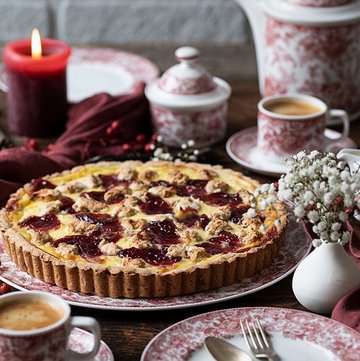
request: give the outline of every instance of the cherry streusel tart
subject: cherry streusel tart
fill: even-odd
[[[284,205],[277,200],[271,202],[271,207],[260,207],[252,194],[258,183],[240,173],[220,167],[193,163],[178,163],[158,161],[146,162],[129,161],[125,162],[104,162],[77,167],[73,169],[34,180],[13,194],[0,214],[0,224],[6,251],[20,269],[40,279],[74,291],[113,297],[157,297],[181,295],[217,288],[234,283],[257,272],[272,261],[281,246],[287,217]]]

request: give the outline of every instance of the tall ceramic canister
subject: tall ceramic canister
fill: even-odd
[[[150,104],[153,129],[155,133],[162,136],[162,141],[167,145],[177,147],[190,140],[194,141],[197,147],[205,147],[218,142],[224,138],[226,131],[228,100],[231,93],[231,89],[228,83],[221,79],[210,75],[202,66],[197,63],[199,56],[199,51],[192,47],[181,47],[175,51],[175,57],[180,62],[164,72],[161,78],[156,79],[145,87],[145,92]]]
[[[236,0],[244,10],[249,19],[255,40],[260,90],[262,95],[266,96],[284,93],[304,93],[318,97],[325,101],[331,108],[345,109],[353,120],[360,115],[360,0]]]

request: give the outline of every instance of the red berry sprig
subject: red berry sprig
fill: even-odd
[[[11,291],[11,286],[5,283],[1,283],[0,286],[0,295],[3,294],[7,293]]]

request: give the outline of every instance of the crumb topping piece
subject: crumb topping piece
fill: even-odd
[[[79,246],[75,244],[60,243],[55,250],[63,256],[75,255],[79,255]]]
[[[152,194],[153,195],[165,198],[171,197],[171,196],[175,195],[176,191],[176,190],[174,187],[170,186],[169,187],[163,186],[159,185],[161,186],[157,186],[149,188],[148,192]]]
[[[205,232],[210,235],[217,235],[226,230],[230,227],[229,226],[227,222],[223,220],[218,218],[215,218],[211,220],[205,228]]]
[[[129,180],[134,180],[137,178],[138,174],[137,170],[134,169],[130,167],[123,167],[120,171],[117,176],[117,179],[122,181],[124,180],[128,181]]]
[[[205,187],[206,192],[210,194],[211,193],[215,193],[226,192],[228,188],[228,184],[220,180],[214,179],[208,182]]]
[[[99,248],[102,253],[108,256],[115,256],[119,254],[120,249],[116,244],[112,242],[108,242],[104,240],[102,240],[99,244]]]
[[[107,205],[103,203],[90,198],[84,197],[79,197],[75,202],[73,205],[73,209],[77,212],[98,212],[104,210],[107,206]]]
[[[177,170],[176,170],[169,173],[169,182],[175,185],[181,186],[182,185],[186,185],[189,179],[189,177],[185,174]]]
[[[222,207],[216,208],[211,214],[211,218],[217,218],[225,221],[229,220],[232,211],[230,206],[222,206]]]

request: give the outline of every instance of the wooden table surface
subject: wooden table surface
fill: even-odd
[[[305,310],[296,300],[291,288],[292,274],[277,283],[256,293],[232,300],[211,305],[176,310],[156,311],[110,311],[76,307],[72,306],[72,315],[94,316],[100,323],[102,332],[102,338],[112,350],[116,361],[132,361],[140,360],[143,349],[152,338],[167,327],[177,322],[198,314],[225,308],[252,306],[271,306]],[[204,55],[204,64],[210,72],[227,80],[232,87],[228,119],[228,136],[239,130],[256,125],[256,105],[260,98],[256,76],[254,53],[252,46],[239,47],[213,48],[203,46],[201,50]],[[163,70],[173,64],[173,47],[159,49],[151,47],[138,48],[128,47],[128,49],[149,57]],[[216,146],[219,163],[227,167],[239,170],[248,175],[265,182],[275,180],[247,171],[235,163],[228,157],[223,144]],[[360,144],[360,120],[351,123],[350,137],[356,142]],[[0,124],[5,125],[5,96],[0,93]]]

